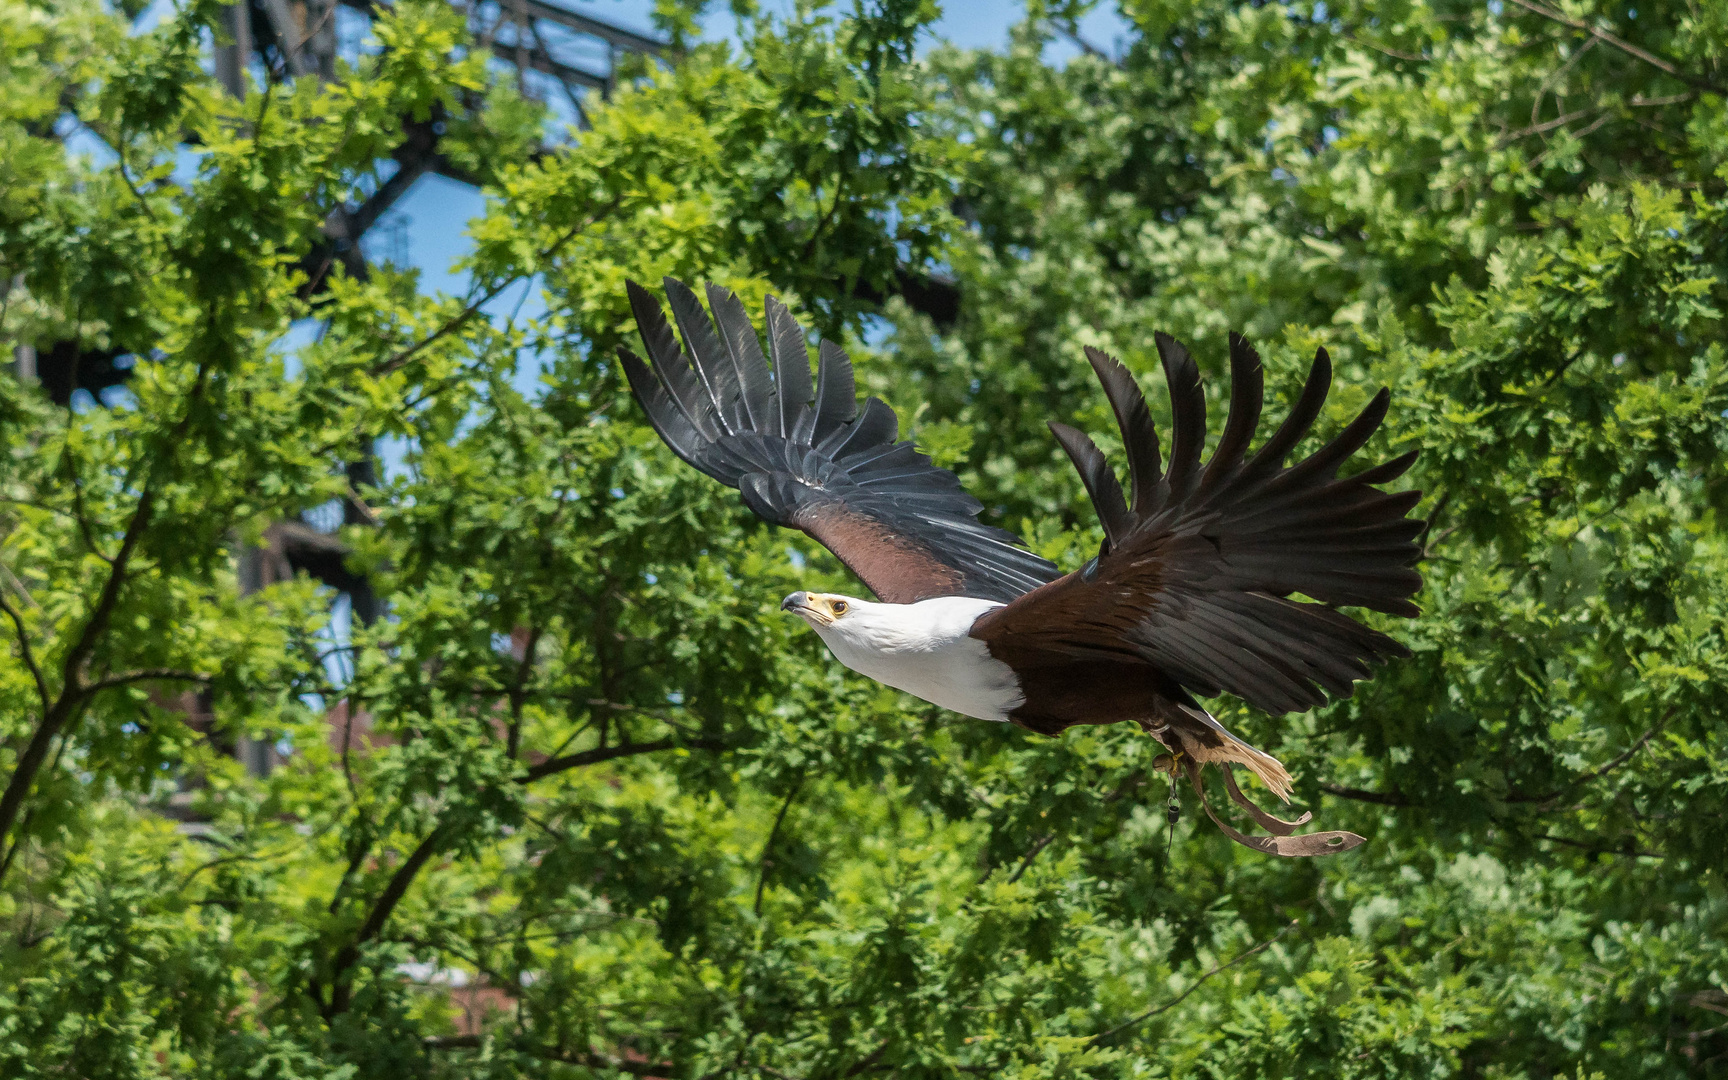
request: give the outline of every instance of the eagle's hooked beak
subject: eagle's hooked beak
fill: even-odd
[[[786,611],[799,612],[810,608],[807,591],[798,591],[789,595],[782,601],[781,610]]]

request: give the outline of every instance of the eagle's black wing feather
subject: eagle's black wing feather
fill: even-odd
[[[1425,523],[1407,516],[1421,492],[1385,492],[1374,486],[1398,479],[1415,460],[1414,451],[1343,479],[1337,470],[1368,441],[1385,416],[1389,394],[1384,390],[1328,444],[1293,466],[1284,461],[1319,416],[1331,379],[1330,359],[1321,349],[1292,413],[1255,455],[1246,454],[1262,406],[1263,380],[1259,358],[1244,339],[1231,335],[1232,399],[1224,432],[1210,462],[1200,467],[1206,415],[1196,367],[1184,348],[1161,334],[1156,340],[1173,402],[1169,468],[1163,471],[1143,396],[1133,378],[1115,359],[1095,350],[1087,350],[1120,425],[1131,472],[1131,500],[1090,439],[1064,425],[1052,425],[1080,472],[1106,531],[1106,541],[1095,564],[984,616],[972,631],[999,655],[1013,655],[1029,665],[1053,658],[1135,659],[1202,697],[1226,691],[1274,714],[1302,710],[1351,693],[1353,682],[1369,676],[1371,662],[1408,652],[1401,644],[1335,609],[1352,605],[1406,617],[1419,613],[1409,598],[1420,588],[1418,535]]]
[[[651,363],[622,348],[619,355],[633,392],[661,438],[684,462],[741,492],[748,507],[771,523],[802,530],[829,548],[885,602],[903,603],[952,594],[1006,602],[1059,576],[1054,565],[1028,552],[1012,534],[977,522],[982,505],[964,491],[953,473],[935,466],[908,441],[898,441],[898,419],[891,408],[872,397],[858,413],[851,362],[837,345],[823,341],[813,390],[804,336],[789,311],[772,296],[766,302],[772,366],[735,294],[712,285],[707,288],[712,323],[692,290],[668,277],[664,285],[686,348],[682,350],[657,301],[637,283],[628,283],[629,299]]]

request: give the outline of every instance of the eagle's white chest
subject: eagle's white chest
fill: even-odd
[[[1006,721],[1009,713],[1025,701],[1013,669],[991,656],[983,643],[967,635],[978,616],[1001,605],[997,602],[961,597],[944,597],[907,605],[857,603],[846,617],[830,625],[814,627],[837,659],[852,670],[954,712],[985,720]]]

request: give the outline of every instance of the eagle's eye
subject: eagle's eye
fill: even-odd
[[[848,605],[846,601],[842,600],[838,600],[832,603],[833,614],[837,616],[842,615],[848,610]]]

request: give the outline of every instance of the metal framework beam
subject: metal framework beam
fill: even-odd
[[[598,91],[605,95],[610,95],[612,82],[609,76],[602,76],[566,65],[558,61],[537,45],[503,43],[495,40],[490,43],[493,53],[515,65],[523,65],[554,77],[567,84],[573,84]]]

